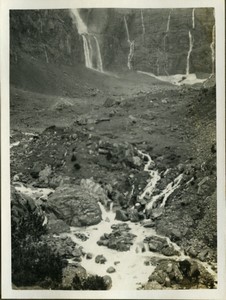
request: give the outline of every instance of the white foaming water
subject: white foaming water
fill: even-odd
[[[17,191],[29,196],[35,200],[40,199],[47,199],[48,196],[54,192],[54,190],[50,188],[37,188],[32,186],[28,186],[26,187],[23,183],[17,182],[14,185],[14,186]]]
[[[83,43],[84,50],[85,60],[85,64],[87,68],[92,68],[90,69],[94,68],[92,66],[92,61],[91,57],[92,49],[90,52],[89,45],[90,47],[87,37],[84,35],[82,35]]]
[[[190,30],[189,33],[189,50],[187,56],[187,60],[186,71],[186,75],[189,75],[190,73],[190,57],[193,47],[193,41],[192,36]]]
[[[138,150],[138,152],[143,158],[147,156],[148,160],[144,168],[144,171],[148,172],[150,176],[150,180],[145,188],[143,193],[138,198],[142,199],[147,195],[150,200],[151,198],[151,201],[146,205],[146,209],[147,211],[153,208],[154,203],[158,201],[159,199],[163,198],[162,203],[161,201],[160,207],[164,207],[166,202],[168,198],[180,185],[180,183],[183,177],[183,174],[181,174],[172,181],[166,187],[160,194],[153,196],[152,195],[155,189],[156,185],[161,178],[159,174],[158,170],[149,170],[155,166],[154,162],[149,155],[142,152],[142,151]],[[167,174],[166,171],[165,174]]]
[[[127,36],[127,42],[129,43],[130,49],[129,51],[127,65],[129,70],[133,69],[132,68],[132,63],[131,65],[132,59],[134,55],[135,42],[130,40],[129,32],[128,27],[127,21],[124,15],[124,20]]]
[[[214,74],[214,72],[215,66],[214,68],[215,62],[215,25],[213,25],[212,32],[212,41],[210,45],[211,50],[212,66],[212,74]]]
[[[178,188],[179,188],[181,180],[182,180],[183,176],[183,174],[180,174],[179,176],[175,178],[172,182],[169,183],[163,191],[159,194],[152,197],[151,201],[146,205],[146,209],[147,211],[153,208],[154,203],[155,203],[160,199],[163,197],[163,199],[160,205],[160,207],[164,207],[169,196]]]
[[[166,76],[157,76],[154,74],[149,72],[137,71],[138,73],[146,75],[157,79],[161,81],[167,82],[172,84],[175,85],[179,86],[184,84],[191,85],[204,82],[208,79],[207,78],[203,79],[198,79],[194,73],[192,74],[184,75],[186,74],[178,74]]]
[[[159,174],[158,170],[150,170],[151,167],[152,169],[155,165],[154,161],[153,161],[149,155],[142,152],[143,151],[138,150],[138,152],[143,158],[146,157],[148,158],[148,160],[146,164],[145,163],[144,171],[148,172],[150,176],[150,179],[142,194],[138,197],[141,199],[143,199],[146,195],[150,198],[155,188],[157,183],[160,179],[161,178]]]
[[[114,220],[115,214],[111,211],[106,211],[104,207],[100,204],[100,207],[103,214],[103,221],[97,225],[92,226],[85,228],[78,228],[72,227],[70,236],[72,240],[82,246],[84,251],[87,253],[93,253],[93,258],[91,259],[83,258],[81,264],[90,274],[96,274],[100,276],[109,275],[106,271],[109,267],[115,267],[116,272],[109,274],[112,279],[112,286],[111,290],[135,290],[143,283],[147,282],[149,276],[155,268],[154,266],[145,266],[144,262],[148,260],[153,256],[162,257],[165,256],[147,251],[149,246],[143,242],[144,238],[156,234],[154,230],[149,228],[145,228],[139,223],[126,222],[131,229],[130,232],[136,235],[129,251],[121,252],[102,246],[98,246],[97,242],[104,233],[111,233],[112,229],[111,228],[112,224],[122,224],[121,221]],[[105,264],[97,264],[95,261],[95,256],[102,254],[107,260]],[[82,241],[73,234],[78,232],[85,233],[89,238],[87,241]]]
[[[103,64],[100,49],[99,43],[95,35],[88,32],[88,29],[81,17],[78,9],[71,9],[71,15],[76,24],[78,31],[78,33],[82,36],[83,42],[83,46],[85,59],[85,63],[86,67],[100,72],[103,72]],[[95,57],[95,60],[97,65],[94,67],[93,62],[93,57]],[[94,44],[93,46],[92,39],[94,40]]]
[[[194,30],[195,26],[195,8],[193,8],[192,13],[192,27]]]
[[[11,144],[10,145],[10,149],[19,145],[20,143],[20,141],[16,141],[18,142],[15,142]]]

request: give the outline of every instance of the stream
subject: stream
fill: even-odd
[[[109,274],[112,280],[112,286],[111,290],[134,290],[141,289],[143,284],[147,282],[149,277],[155,268],[150,262],[151,258],[169,258],[157,252],[150,252],[148,244],[144,242],[145,237],[155,236],[163,238],[167,241],[168,245],[172,247],[177,251],[179,255],[169,257],[174,260],[179,260],[190,257],[184,255],[179,246],[172,242],[168,238],[157,235],[156,231],[152,228],[147,228],[143,226],[141,222],[130,222],[132,221],[123,222],[115,219],[115,213],[112,208],[113,204],[108,211],[100,202],[99,204],[102,214],[102,220],[99,224],[87,227],[71,227],[71,232],[61,234],[61,236],[69,236],[78,245],[82,246],[83,250],[86,255],[82,257],[81,266],[85,268],[88,274],[103,276],[108,275],[107,269],[111,267],[114,271]],[[159,171],[155,168],[155,164],[149,155],[138,150],[139,154],[145,161],[144,171],[148,172],[150,177],[145,188],[138,197],[142,199],[147,195],[151,199],[146,206],[146,211],[152,209],[154,203],[161,198],[160,207],[164,207],[167,200],[174,190],[180,187],[180,183],[184,174],[178,176],[156,195],[152,196],[158,182],[161,178]],[[127,224],[130,229],[130,233],[135,234],[135,236],[128,251],[119,251],[103,246],[97,244],[103,234],[111,234],[113,224]],[[39,199],[47,201],[48,197],[55,190],[47,188],[38,188],[30,186],[26,186],[22,183],[14,182],[15,190],[30,196],[36,201]],[[98,255],[103,255],[106,259],[105,264],[97,264],[94,258]],[[206,262],[201,264],[216,278],[216,274]],[[80,240],[78,233],[84,234],[87,238],[86,240]],[[87,252],[91,254],[92,258],[87,258]],[[68,261],[72,263],[73,259]],[[165,171],[164,176],[168,173]],[[12,146],[16,146],[15,142]]]

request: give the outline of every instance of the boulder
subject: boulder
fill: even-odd
[[[110,276],[109,275],[105,275],[104,277],[103,275],[103,278],[108,290],[112,287],[112,280]]]
[[[105,257],[102,255],[97,255],[95,258],[95,262],[98,264],[105,264],[106,260],[107,261]]]
[[[96,199],[88,192],[80,186],[75,186],[65,185],[67,186],[62,186],[56,189],[56,192],[49,197],[48,204],[48,210],[54,213],[57,218],[61,219],[66,222],[70,226],[88,226],[92,225],[97,224],[101,221],[101,211]]]
[[[116,269],[114,267],[110,267],[105,271],[108,273],[112,273],[116,272]]]
[[[165,260],[161,260],[149,278],[149,282],[158,282],[162,288],[176,288],[179,284],[180,288],[190,289],[195,288],[195,289],[200,288],[214,288],[214,279],[210,273],[200,264],[197,261],[188,259],[178,261],[170,260]],[[149,287],[151,285],[146,285]]]
[[[148,236],[150,237],[146,237],[144,240],[145,243],[148,243],[149,250],[153,252],[157,252],[167,256],[179,255],[179,252],[176,250],[175,249],[173,245],[166,240],[166,238],[155,236]]]
[[[133,238],[134,240],[135,235],[129,232],[127,232],[131,229],[129,227],[126,223],[121,223],[123,224],[114,224],[110,227],[114,230],[109,234],[104,234],[97,243],[98,245],[103,246],[107,246],[108,248],[120,251],[128,251],[133,243]]]
[[[142,220],[142,225],[146,228],[150,228],[155,226],[155,222],[154,222],[151,220],[144,220],[143,222]]]
[[[137,209],[128,209],[127,211],[129,219],[131,222],[139,222],[140,218],[139,214]]]
[[[67,264],[69,265],[63,269],[62,283],[63,287],[67,287],[71,286],[71,285],[73,281],[73,277],[74,279],[75,275],[78,275],[80,279],[82,279],[86,277],[86,271],[83,267],[79,266],[75,263],[71,264]]]
[[[123,221],[128,221],[129,219],[129,218],[126,211],[122,210],[123,209],[119,209],[114,213],[116,213],[115,218],[116,220]]]

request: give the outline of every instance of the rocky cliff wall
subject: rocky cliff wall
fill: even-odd
[[[213,41],[214,14],[212,8],[188,8],[184,9],[83,9],[79,10],[80,15],[86,25],[90,34],[95,34],[99,44],[104,70],[127,70],[130,63],[130,69],[139,70],[153,73],[157,75],[178,74],[186,74],[187,68],[187,60],[189,54],[189,73],[195,73],[201,76],[206,73],[212,73],[213,69],[212,55],[214,50],[210,48]],[[19,49],[44,60],[60,63],[71,64],[84,63],[85,61],[82,36],[78,34],[77,26],[73,21],[69,10],[37,10],[33,11],[11,11],[11,58],[16,61]]]

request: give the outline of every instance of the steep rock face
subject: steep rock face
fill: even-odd
[[[34,58],[43,60],[47,63],[61,63],[70,65],[76,63],[83,62],[83,57],[81,39],[74,27],[68,10],[12,10],[10,13],[10,49],[11,61],[15,63],[20,59],[21,52],[29,54]]]
[[[131,69],[149,72],[159,75],[195,73],[201,76],[207,73],[212,73],[214,68],[212,58],[214,54],[214,42],[211,48],[214,37],[214,14],[212,8],[160,9],[111,9],[79,9],[79,15],[87,27],[89,34],[94,35],[98,42],[104,70],[122,70]],[[85,66],[85,56],[82,36],[78,34],[78,29],[69,10],[35,10],[31,11],[12,11],[10,16],[11,24],[11,59],[16,62],[20,53],[19,49],[37,58],[50,62],[76,65],[81,62]],[[189,55],[189,63],[187,60]]]
[[[89,31],[96,33],[99,37],[104,65],[108,68],[114,68],[118,66],[127,68],[127,64],[130,47],[125,22],[127,23],[129,38],[130,42],[134,41],[134,53],[131,63],[133,69],[151,72],[157,75],[176,74],[186,74],[187,59],[189,48],[189,30],[192,36],[193,46],[190,56],[190,73],[198,72],[205,73],[211,73],[212,67],[212,51],[210,45],[212,41],[212,33],[214,22],[213,8],[196,8],[195,10],[191,9],[107,9],[104,15],[105,10],[97,9],[81,11],[82,16],[88,25]]]

